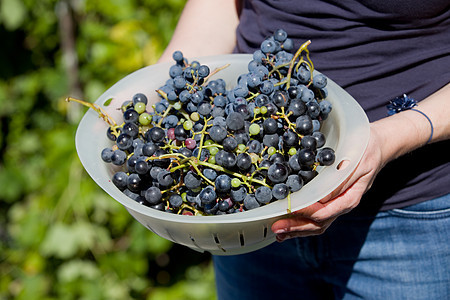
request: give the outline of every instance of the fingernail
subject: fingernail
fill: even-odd
[[[276,238],[277,242],[281,242],[280,243],[284,241],[285,237],[285,235],[277,235]]]
[[[278,229],[273,232],[276,234],[282,234],[287,232],[287,229],[285,228],[281,229]]]

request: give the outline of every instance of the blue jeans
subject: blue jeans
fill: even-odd
[[[282,243],[274,243],[260,250],[247,254],[232,256],[213,256],[216,279],[216,284],[219,300],[284,299],[380,299],[384,300],[397,299],[450,299],[450,193],[448,195],[404,208],[375,213],[355,210],[337,219],[323,235],[289,240]]]

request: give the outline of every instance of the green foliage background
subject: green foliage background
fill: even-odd
[[[77,125],[85,109],[76,104],[64,102],[65,97],[73,95],[92,102],[115,82],[135,70],[155,62],[168,42],[186,0],[0,0],[0,38],[1,42],[0,93],[0,299],[165,299],[215,299],[213,274],[209,256],[169,242],[153,234],[131,217],[124,208],[101,190],[86,173],[80,163],[75,150],[74,137]]]

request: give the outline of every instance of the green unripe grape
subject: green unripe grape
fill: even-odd
[[[184,191],[181,195],[183,202],[185,202],[187,201],[186,198],[187,200],[186,196],[187,198],[187,193],[185,192]]]
[[[193,112],[190,116],[191,120],[195,122],[199,120],[200,119],[200,115],[196,112]]]
[[[262,114],[266,114],[268,110],[267,111],[267,107],[263,106],[260,108],[261,115]]]
[[[258,107],[254,108],[254,112],[253,110],[255,116],[259,114],[260,112],[261,114],[261,109]]]
[[[295,155],[297,153],[297,149],[293,147],[289,149],[288,154],[291,156]]]
[[[183,128],[186,130],[191,130],[193,127],[193,122],[190,120],[186,120],[183,124]]]
[[[140,114],[142,114],[144,111],[145,113],[146,107],[145,103],[141,102],[139,102],[134,105],[134,107],[135,111]]]
[[[152,120],[152,116],[149,114],[145,112],[139,115],[139,123],[145,126],[146,125],[150,124],[150,123]]]
[[[182,106],[181,102],[177,102],[173,104],[173,108],[176,110],[180,110],[182,107]]]
[[[237,188],[241,185],[241,181],[237,178],[233,178],[231,181],[231,186],[235,188]]]
[[[214,141],[209,139],[205,141],[204,144],[206,146],[213,145],[214,143]]]
[[[269,147],[268,150],[268,154],[271,155],[275,154],[276,152],[276,148],[274,147]]]
[[[208,160],[208,162],[212,164],[216,164],[215,156],[213,155],[211,155]]]
[[[214,146],[215,147],[210,147],[209,150],[210,154],[214,156],[219,152],[219,148]]]
[[[254,123],[250,125],[249,130],[250,135],[255,135],[259,134],[260,130],[260,126],[258,124]]]
[[[241,152],[245,150],[246,146],[243,144],[239,144],[238,146],[238,150]]]

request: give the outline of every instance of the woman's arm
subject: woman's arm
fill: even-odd
[[[430,122],[421,114],[412,110],[408,110],[371,123],[371,135],[368,146],[358,167],[345,183],[325,198],[310,206],[295,212],[295,217],[279,220],[272,225],[272,229],[277,235],[277,240],[282,241],[289,238],[321,234],[326,230],[337,217],[350,211],[358,205],[362,196],[371,186],[378,172],[389,162],[424,145],[429,139],[431,132]],[[450,84],[447,85],[422,101],[414,108],[426,114],[432,122],[434,131],[430,143],[450,139],[450,131]]]
[[[231,53],[236,43],[236,38],[235,31],[239,21],[238,16],[238,10],[239,0],[189,0],[186,4],[181,15],[172,38],[168,46],[160,58],[158,62],[164,62],[172,60],[172,53],[178,50],[182,51],[185,57],[189,58],[194,57]]]

